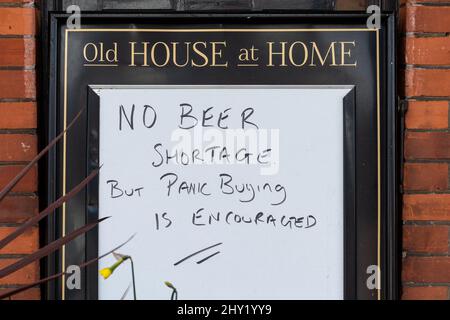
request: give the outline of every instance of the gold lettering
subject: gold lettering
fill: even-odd
[[[136,66],[135,61],[135,55],[143,55],[144,59],[144,62],[142,66],[148,66],[147,51],[148,42],[142,42],[143,46],[144,46],[143,50],[145,51],[141,52],[136,52],[135,49],[136,42],[129,42],[131,45],[131,64],[128,66]]]
[[[274,42],[267,42],[269,46],[269,62],[267,66],[273,67],[274,66],[273,61],[273,56],[276,55],[281,55],[282,59],[282,62],[280,66],[287,66],[285,62],[285,51],[286,43],[288,42],[280,42],[282,47],[281,52],[274,52],[273,50],[273,46]]]
[[[259,59],[256,55],[256,54],[259,50],[260,49],[256,49],[253,44],[251,48],[250,47],[251,57],[252,61],[258,61]]]
[[[316,42],[311,42],[312,46],[312,51],[311,62],[310,66],[317,66],[314,62],[315,53],[316,53],[322,66],[324,66],[327,59],[331,50],[331,58],[332,62],[329,66],[337,66],[336,61],[335,50],[335,46],[336,42],[332,42],[329,47],[326,53],[325,58],[323,58],[317,45]]]
[[[289,59],[292,65],[296,66],[297,67],[303,66],[307,62],[308,56],[308,49],[306,45],[302,42],[300,41],[296,41],[290,46],[289,51]],[[300,64],[296,64],[296,62],[294,60],[293,54],[293,50],[296,44],[301,44],[303,48],[304,58],[302,63]]]
[[[239,61],[249,61],[250,57],[249,59],[249,51],[247,49],[243,48],[241,50],[240,48],[240,53],[238,57]]]
[[[222,46],[226,47],[226,42],[211,42],[212,48],[212,61],[211,66],[213,67],[217,66],[218,67],[226,67],[228,66],[228,62],[221,64],[217,64],[216,61],[216,55],[218,58],[222,58],[222,51],[221,49],[217,50],[216,46],[219,45],[224,45]]]
[[[100,44],[100,57],[99,62],[104,62],[104,43],[102,42],[98,43]]]
[[[178,50],[177,49],[179,43],[177,42],[172,42],[173,52],[173,57],[172,59],[175,66],[180,67],[184,67],[189,63],[189,59],[190,47],[191,42],[187,42],[185,43],[186,47],[186,62],[183,64],[179,64],[177,61]]]
[[[114,48],[107,50],[105,56],[106,54],[106,60],[109,62],[118,62],[118,58],[117,54],[118,50],[118,46],[117,42],[114,42]],[[112,56],[112,57],[110,56],[111,54]]]
[[[157,42],[152,46],[151,51],[151,59],[153,64],[158,67],[162,67],[166,66],[170,59],[170,50],[168,45],[164,42]],[[158,64],[157,59],[156,61],[155,51],[158,45],[162,45],[164,47],[165,51],[165,56],[166,56],[165,60],[163,64]]]
[[[347,55],[350,59],[351,55],[351,49],[346,50],[345,48],[346,44],[350,44],[354,46],[352,47],[356,47],[356,45],[355,41],[350,41],[352,42],[341,42],[341,66],[351,66],[356,67],[357,65],[357,61],[356,61],[353,63],[347,63],[345,62],[345,58]]]
[[[83,53],[83,54],[85,61],[89,62],[93,62],[97,59],[98,55],[98,51],[97,46],[93,43],[88,43],[84,46]],[[92,58],[90,60],[87,55],[88,55],[87,51],[89,47],[92,47],[94,51],[94,54]]]
[[[198,55],[203,58],[204,62],[203,64],[199,64],[195,62],[192,59],[191,65],[195,67],[204,67],[208,65],[208,60],[209,62],[207,55],[203,53],[200,49],[197,48],[197,45],[202,45],[205,49],[207,46],[206,42],[195,42],[193,45],[193,51]]]

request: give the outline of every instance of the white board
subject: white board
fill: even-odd
[[[170,299],[171,290],[164,285],[164,281],[170,281],[177,287],[180,299],[343,299],[343,97],[349,92],[349,88],[286,86],[145,86],[100,88],[96,89],[100,99],[100,153],[99,216],[112,216],[99,227],[99,254],[106,252],[135,233],[135,238],[118,252],[133,256],[136,273],[137,299]],[[119,299],[131,281],[130,265],[126,263],[117,269],[108,280],[99,277],[99,299]],[[183,104],[191,104],[192,114],[199,118],[197,127],[190,129],[179,129]],[[211,162],[210,146],[228,146],[229,161],[218,162],[218,151]],[[182,181],[204,185],[202,193],[188,194],[177,189]],[[171,161],[158,166],[166,149],[172,154],[177,150],[186,152],[178,164]],[[118,181],[117,187],[130,193],[132,189],[143,188],[131,196],[112,197],[120,194],[111,181]],[[114,258],[110,256],[100,261],[99,268],[114,264]],[[243,150],[235,158],[235,152],[244,147],[253,154],[246,163]],[[168,194],[168,178],[175,179],[170,173],[177,173],[178,179]],[[183,117],[183,128],[190,126],[194,121],[189,117]],[[206,114],[205,127],[201,128],[203,110],[213,107]],[[252,107],[253,112],[246,120],[242,131],[242,113],[249,114]],[[225,174],[232,176],[234,193],[230,194],[229,176],[221,176]],[[183,261],[178,262],[192,253],[214,246]],[[172,224],[166,228],[169,221],[161,217],[165,211]],[[133,130],[129,124],[134,104]],[[297,225],[288,223],[290,217],[296,217]],[[216,219],[220,211],[219,221],[207,219],[212,213]],[[193,224],[193,215],[202,208],[200,213]],[[157,226],[155,213],[159,215],[159,231]],[[158,116],[153,124],[153,109]],[[236,190],[243,187],[245,191],[240,194]],[[192,149],[199,149],[193,158]],[[126,299],[133,298],[131,291]],[[222,119],[218,128],[220,112]]]

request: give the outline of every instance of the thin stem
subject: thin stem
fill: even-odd
[[[134,300],[136,300],[136,292],[135,279],[134,264],[132,258],[130,257],[129,259],[131,264],[132,272],[132,278],[133,288],[133,292]]]

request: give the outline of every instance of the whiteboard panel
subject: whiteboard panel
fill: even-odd
[[[169,280],[178,288],[180,299],[343,299],[343,98],[350,88],[287,86],[147,86],[99,88],[95,90],[100,97],[100,162],[102,166],[99,179],[99,215],[113,217],[99,226],[99,255],[136,233],[136,237],[119,252],[133,257],[136,273],[137,299],[169,299],[171,292],[163,283]],[[131,281],[130,265],[126,263],[118,268],[108,280],[99,278],[99,299],[119,299]],[[114,258],[109,256],[99,262],[99,269],[114,264]],[[177,162],[167,158],[176,155]],[[131,291],[126,298],[132,299]]]

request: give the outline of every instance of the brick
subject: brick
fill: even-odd
[[[6,196],[0,203],[0,223],[21,223],[36,215],[38,212],[38,198],[35,196]]]
[[[407,220],[428,221],[426,220],[443,221],[450,221],[450,194],[408,194],[403,196],[403,219]]]
[[[35,82],[36,78],[34,70],[4,70],[0,72],[0,98],[23,98],[36,99],[36,86]]]
[[[446,132],[406,132],[405,137],[405,149],[404,153],[405,158],[409,160],[414,159],[450,159],[450,133]]]
[[[446,37],[425,37],[421,38],[413,37],[406,37],[405,53],[406,55],[405,60],[406,64],[425,65],[450,65],[450,36]]]
[[[449,226],[427,226],[405,225],[403,228],[403,250],[416,253],[449,253]]]
[[[406,32],[406,12],[407,8],[404,6],[403,6],[399,8],[398,17],[399,15],[399,32],[402,33]]]
[[[12,190],[14,192],[37,192],[37,166],[34,166],[18,183]],[[13,165],[9,166],[0,166],[0,189],[7,185],[25,166]]]
[[[7,284],[10,285],[19,285],[33,283],[39,279],[39,262],[34,262],[11,274],[5,277],[0,279],[0,284],[3,285]],[[0,270],[18,261],[20,259],[0,259]]]
[[[448,3],[448,0],[400,0],[400,4],[424,4],[426,3],[431,4]]]
[[[3,248],[0,249],[0,254],[29,254],[35,251],[39,248],[39,235],[37,227],[29,228],[22,234]],[[17,228],[13,227],[0,227],[0,239],[4,238],[13,232]]]
[[[0,35],[35,35],[35,8],[7,8],[0,8]]]
[[[32,129],[37,127],[37,107],[35,102],[15,102],[13,103],[0,103],[0,129]]]
[[[412,191],[440,191],[448,189],[448,164],[444,163],[409,163],[405,164],[404,171],[404,189]]]
[[[447,129],[449,125],[448,121],[449,103],[448,101],[408,101],[408,109],[405,120],[406,128],[411,129]]]
[[[402,280],[406,282],[445,283],[450,282],[450,257],[425,257],[409,256],[403,260]]]
[[[9,298],[4,299],[6,300],[40,300],[41,295],[40,292],[39,288],[32,288],[25,291],[19,293]],[[0,294],[9,290],[11,289],[0,289]]]
[[[450,6],[414,6],[416,5],[409,6],[409,5],[402,9],[406,10],[405,29],[406,32],[435,32],[437,33],[442,32],[444,33],[450,31]]]
[[[409,97],[424,96],[434,96],[438,97],[443,96],[450,96],[450,69],[427,69],[407,68],[405,72],[405,95]]]
[[[447,300],[448,298],[449,288],[444,286],[421,286],[419,287],[403,287],[402,300]]]
[[[18,39],[14,38],[5,38],[0,40],[0,48],[2,48],[2,53],[0,56],[0,66],[14,66],[18,67],[29,66],[35,66],[35,40],[30,38],[22,38]]]
[[[37,138],[35,135],[27,134],[0,134],[0,161],[28,161],[32,160],[35,156],[37,151]]]

